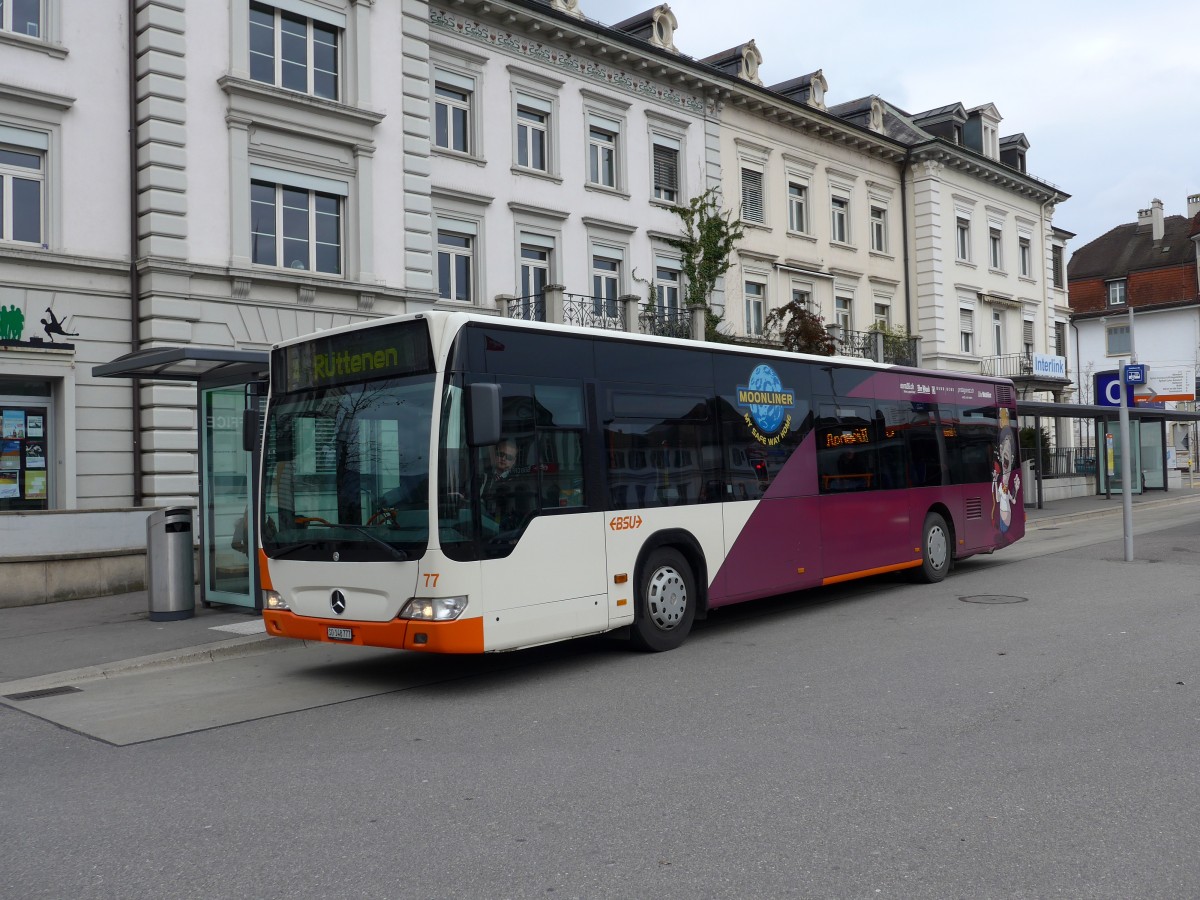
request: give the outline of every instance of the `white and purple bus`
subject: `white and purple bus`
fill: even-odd
[[[766,350],[531,323],[461,313],[431,312],[348,326],[280,344],[272,350],[270,395],[264,432],[259,561],[269,635],[457,654],[506,650],[621,629],[641,648],[666,651],[683,643],[695,619],[722,605],[899,570],[933,583],[944,578],[955,560],[1003,547],[1023,536],[1015,393],[1011,381]],[[509,466],[502,481],[491,481],[497,445]]]

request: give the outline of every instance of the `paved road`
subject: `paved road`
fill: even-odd
[[[599,639],[471,661],[302,647],[110,680],[57,698],[77,711],[76,731],[0,706],[0,896],[25,897],[1014,897],[1200,897],[1200,802],[1196,638],[1200,630],[1200,515],[1177,510],[1139,521],[1138,562],[1123,564],[1120,524],[1102,520],[1042,532],[998,555],[964,563],[947,583],[931,588],[885,578],[721,611],[672,654],[640,655]]]

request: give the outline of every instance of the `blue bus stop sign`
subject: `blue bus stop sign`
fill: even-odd
[[[1120,393],[1121,386],[1119,373],[1113,371],[1095,373],[1095,390],[1096,404],[1101,406],[1116,407],[1121,406]],[[1127,405],[1132,408],[1135,404],[1132,387],[1127,383],[1125,387]]]
[[[1142,364],[1132,364],[1124,367],[1125,375],[1125,384],[1130,385],[1138,384],[1142,385],[1146,384],[1147,376],[1146,365]]]

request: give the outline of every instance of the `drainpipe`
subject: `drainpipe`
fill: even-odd
[[[912,333],[912,294],[909,279],[909,236],[907,212],[906,187],[908,174],[911,170],[911,149],[906,149],[903,168],[900,181],[902,220],[903,268],[906,318],[905,325],[911,341]]]
[[[140,351],[140,280],[138,266],[138,197],[137,137],[136,10],[137,0],[128,0],[128,92],[129,139],[128,156],[129,172],[130,260],[129,271],[131,331],[131,352]],[[141,442],[141,407],[140,396],[141,378],[132,379],[132,447],[133,505],[138,508],[143,504]]]

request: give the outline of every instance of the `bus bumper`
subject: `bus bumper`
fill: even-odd
[[[468,654],[484,652],[483,620],[477,617],[446,622],[434,622],[399,619],[382,622],[333,620],[299,616],[289,611],[263,611],[267,635],[310,641],[443,653]]]

